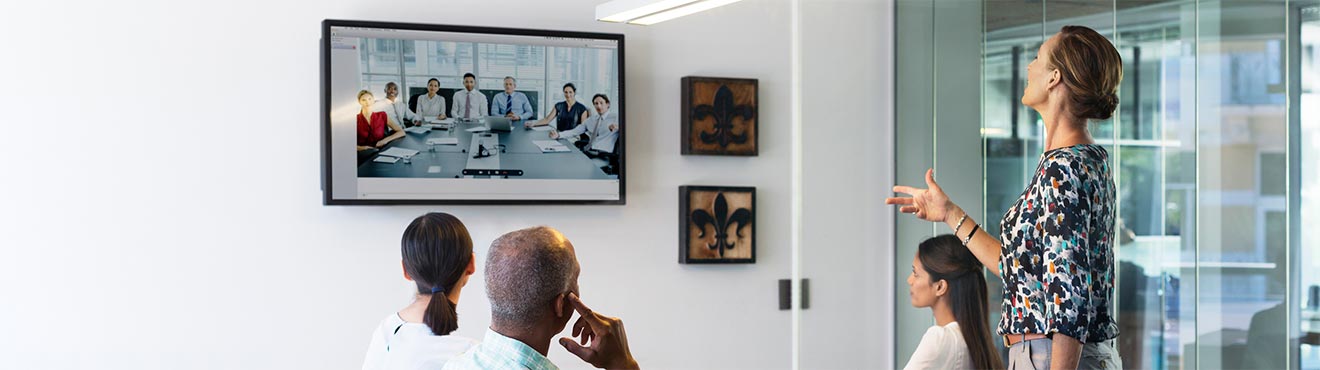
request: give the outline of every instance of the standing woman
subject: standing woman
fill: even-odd
[[[926,173],[927,190],[897,185],[893,191],[912,196],[886,199],[886,203],[901,205],[900,211],[928,221],[946,223],[978,259],[1004,280],[1002,315],[997,331],[1009,347],[1008,368],[1065,369],[1120,369],[1122,365],[1112,341],[1119,334],[1112,314],[1114,294],[1113,239],[1116,194],[1106,149],[1096,144],[1087,130],[1087,119],[1104,120],[1110,118],[1118,103],[1116,92],[1122,77],[1122,60],[1112,44],[1094,30],[1079,26],[1066,26],[1040,46],[1035,59],[1027,67],[1028,81],[1021,102],[1038,112],[1045,125],[1045,150],[1027,188],[1003,217],[998,241],[950,199],[934,181],[932,169]]]
[[[446,213],[429,213],[418,217],[405,229],[401,244],[403,277],[415,283],[417,290],[411,304],[384,319],[374,333],[363,366],[363,370],[390,370],[441,369],[448,360],[465,352],[478,342],[471,339],[451,334],[457,329],[456,306],[463,288],[475,271],[472,240],[465,226],[455,217]]]

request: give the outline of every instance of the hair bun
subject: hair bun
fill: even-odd
[[[1102,120],[1110,119],[1119,102],[1117,95],[1113,93],[1104,93],[1106,94],[1091,95],[1082,100],[1082,110],[1079,115],[1083,118]]]

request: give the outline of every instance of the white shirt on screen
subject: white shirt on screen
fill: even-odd
[[[410,110],[406,100],[398,97],[392,102],[387,99],[381,99],[376,102],[376,106],[372,108],[377,111],[382,111],[386,112],[387,116],[397,124],[401,126],[405,124],[404,118],[411,121],[416,121],[420,120],[419,116]]]
[[[617,116],[607,111],[604,115],[596,114],[592,115],[588,119],[572,129],[560,133],[560,138],[573,138],[581,134],[586,133],[590,138],[588,148],[603,152],[612,153],[618,136],[619,129]],[[615,130],[608,129],[610,125],[615,125]]]
[[[479,343],[475,340],[455,335],[435,336],[426,324],[405,322],[397,313],[386,317],[374,332],[362,368],[364,370],[405,370],[440,369],[451,359],[464,353]]]
[[[937,369],[971,369],[970,355],[957,322],[951,322],[944,326],[932,326],[924,334],[918,346],[903,370]]]
[[[453,99],[453,104],[451,108],[451,116],[458,118],[468,118],[472,119],[484,117],[489,110],[489,105],[485,96],[475,89],[471,91],[464,89],[454,92]]]
[[[427,94],[423,94],[418,97],[416,105],[416,114],[425,118],[437,118],[444,112],[445,100],[441,95],[437,94],[433,97],[428,97]]]

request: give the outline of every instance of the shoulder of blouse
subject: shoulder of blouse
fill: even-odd
[[[1103,147],[1094,145],[1086,145],[1084,146],[1060,148],[1045,152],[1044,155],[1044,161],[1049,162],[1080,161],[1084,162],[1103,161],[1107,159],[1108,153]]]

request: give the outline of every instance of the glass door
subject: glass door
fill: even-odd
[[[1126,368],[1320,368],[1320,314],[1320,274],[1309,220],[1320,220],[1311,189],[1317,189],[1315,152],[1320,150],[1320,132],[1314,95],[1316,83],[1316,1],[1179,1],[1119,0],[1103,2],[986,0],[945,9],[898,1],[898,53],[919,55],[956,53],[964,45],[938,36],[949,29],[934,26],[926,36],[904,28],[904,19],[922,19],[935,11],[980,15],[981,32],[954,32],[957,38],[975,38],[980,51],[980,92],[973,98],[939,91],[945,70],[910,56],[898,56],[899,91],[930,86],[935,90],[925,99],[896,94],[898,122],[919,127],[897,129],[898,184],[921,184],[916,168],[904,168],[903,162],[944,167],[939,152],[903,144],[915,140],[936,148],[959,144],[965,127],[922,114],[975,105],[979,111],[971,130],[979,129],[978,157],[985,174],[975,195],[951,194],[960,205],[979,202],[985,227],[997,235],[999,216],[1018,198],[1040,155],[1044,130],[1037,114],[1019,103],[1025,81],[1024,72],[1040,44],[1065,24],[1089,26],[1109,38],[1123,56],[1125,76],[1119,92],[1121,103],[1112,120],[1090,123],[1091,135],[1110,152],[1118,188],[1116,262],[1116,315],[1121,334],[1116,342]],[[907,287],[900,279],[895,285],[895,364],[900,368],[930,320],[929,312],[904,307]],[[905,275],[915,241],[948,230],[943,225],[934,229],[897,214],[895,275]],[[990,277],[992,326],[998,320],[999,278]]]

